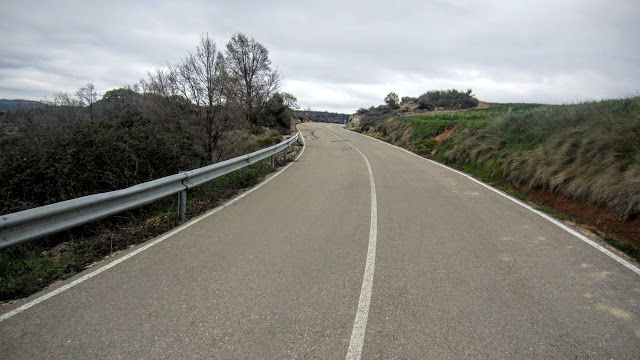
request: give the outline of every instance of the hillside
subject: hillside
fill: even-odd
[[[299,111],[294,111],[293,116],[296,119],[302,122],[318,122],[335,123],[344,124],[347,120],[351,116],[347,114],[335,113],[325,111],[297,110]]]
[[[535,199],[569,213],[606,237],[611,234],[630,243],[640,245],[640,127],[640,97],[628,98],[568,105],[512,104],[490,104],[490,108],[459,111],[435,111],[404,116],[393,112],[385,116],[370,116],[366,113],[351,118],[348,126],[404,147],[419,154],[461,169],[485,180],[519,189],[523,197]]]
[[[19,109],[27,109],[37,107],[42,107],[46,105],[41,102],[37,101],[23,100],[14,100],[0,99],[0,112],[6,112],[15,111]]]

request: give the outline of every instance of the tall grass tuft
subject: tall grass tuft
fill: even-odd
[[[607,206],[627,218],[636,217],[640,212],[640,96],[627,98],[577,104],[541,106],[519,111],[504,111],[497,113],[487,126],[466,127],[439,149],[439,156],[449,163],[461,162],[490,170],[493,174],[514,183],[525,184],[533,188],[544,188],[575,198]]]

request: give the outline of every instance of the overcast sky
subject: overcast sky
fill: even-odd
[[[118,1],[21,0],[0,2],[0,98],[40,100],[57,91],[73,92],[91,81],[101,92],[134,83],[152,69],[176,62],[194,50],[202,34],[209,33],[221,50],[235,32],[241,32],[268,47],[273,65],[286,77],[283,90],[294,94],[303,108],[353,113],[357,108],[380,104],[391,90],[402,96],[417,96],[429,89],[472,89],[479,99],[494,102],[528,102],[565,103],[635,95],[640,92],[640,0],[494,0],[472,1],[457,0],[367,1],[330,0],[316,1],[204,1]]]

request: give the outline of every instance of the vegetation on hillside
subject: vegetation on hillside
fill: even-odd
[[[494,118],[485,128],[466,128],[449,141],[444,142],[439,150],[440,156],[449,163],[462,162],[487,169],[495,176],[499,176],[512,183],[525,184],[533,188],[543,188],[575,198],[607,206],[628,219],[640,215],[640,97],[610,100],[572,105],[538,107],[527,111],[507,111]]]
[[[640,215],[640,97],[566,105],[514,104],[494,104],[488,109],[476,109],[458,112],[436,112],[406,116],[396,116],[385,119],[365,118],[362,122],[362,128],[379,131],[391,141],[423,155],[430,155],[451,164],[460,163],[486,169],[491,175],[516,184],[524,184],[534,188],[544,188],[576,198],[607,206],[628,218]],[[453,129],[449,137],[440,141],[436,136]]]
[[[479,102],[472,93],[472,89],[468,89],[466,92],[462,92],[455,89],[449,90],[432,90],[428,91],[417,98],[417,102],[420,109],[429,110],[433,110],[437,108],[442,108],[443,110],[452,109],[464,109],[476,107]]]
[[[195,51],[168,69],[157,69],[134,85],[98,94],[93,84],[87,84],[74,94],[57,93],[42,107],[20,109],[0,115],[0,201],[0,213],[4,214],[91,194],[118,189],[233,157],[279,141],[279,134],[291,132],[292,112],[296,99],[292,95],[278,92],[281,75],[272,69],[266,48],[241,34],[236,34],[227,45],[224,52],[217,51],[216,44],[207,35],[203,36]]]
[[[454,89],[448,90],[431,90],[426,92],[418,97],[413,97],[405,96],[400,100],[398,95],[394,92],[389,93],[384,99],[385,105],[373,106],[369,108],[359,108],[355,114],[363,119],[363,127],[375,127],[383,120],[387,119],[395,115],[400,115],[412,111],[422,112],[435,110],[442,111],[459,110],[473,108],[479,104],[479,100],[473,95],[471,88],[464,92]]]
[[[36,101],[24,100],[16,100],[0,99],[0,114],[7,112],[15,111],[21,109],[25,109],[45,106],[45,104],[41,102]]]
[[[491,108],[481,109],[474,109],[452,112],[432,112],[409,115],[380,118],[363,117],[362,129],[382,132],[391,141],[421,155],[431,155],[441,142],[434,139],[446,131],[456,128],[454,133],[458,133],[468,128],[475,129],[486,128],[500,115],[506,113],[519,113],[543,106],[538,104],[492,104]]]

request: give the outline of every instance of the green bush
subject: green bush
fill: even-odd
[[[433,110],[436,108],[441,107],[447,109],[464,109],[476,107],[479,102],[472,94],[472,90],[469,89],[465,92],[459,91],[455,89],[449,90],[434,90],[428,91],[420,96],[417,100],[419,107],[425,110]]]
[[[278,144],[281,140],[281,135],[279,131],[275,130],[271,130],[269,131],[258,136],[257,135],[256,141],[258,149],[256,149],[256,150],[264,148],[273,145]]]

